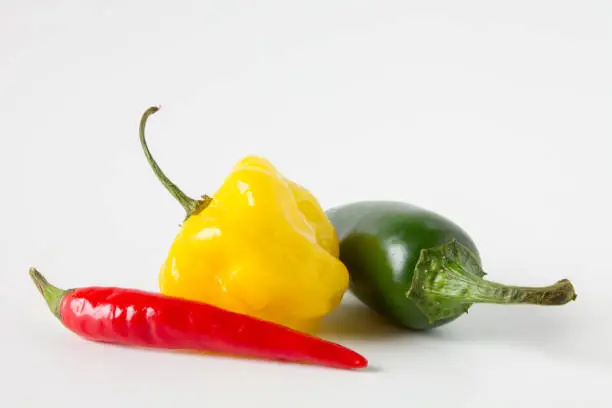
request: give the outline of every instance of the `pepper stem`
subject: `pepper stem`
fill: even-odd
[[[60,308],[62,298],[72,290],[64,290],[56,287],[48,282],[44,276],[33,267],[29,269],[29,274],[37,288],[46,301],[51,312],[61,321]]]
[[[509,286],[483,279],[485,273],[482,269],[478,260],[469,249],[454,240],[438,247],[422,250],[415,270],[411,287],[406,296],[414,300],[422,311],[426,314],[430,322],[454,316],[467,311],[473,303],[512,304],[554,305],[563,305],[577,298],[572,282],[566,279],[561,280],[550,286],[538,287]]]
[[[202,200],[197,200],[192,198],[187,195],[170,180],[164,173],[153,158],[146,142],[145,135],[145,129],[147,120],[150,116],[158,111],[159,107],[154,106],[147,109],[142,116],[139,128],[139,137],[141,145],[147,160],[155,174],[159,180],[176,200],[182,205],[186,212],[186,218],[187,218],[197,211],[203,209],[210,201],[210,197],[204,195]]]

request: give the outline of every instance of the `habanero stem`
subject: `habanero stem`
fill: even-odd
[[[153,171],[159,180],[165,187],[168,191],[182,206],[185,210],[186,214],[185,220],[193,214],[200,211],[206,207],[211,200],[211,196],[203,195],[201,200],[197,200],[190,197],[186,194],[168,178],[158,165],[152,156],[148,147],[145,136],[146,123],[149,117],[158,111],[159,111],[160,107],[152,106],[145,111],[141,118],[139,129],[139,137],[142,148],[146,158]]]

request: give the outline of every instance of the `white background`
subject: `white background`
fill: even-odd
[[[0,173],[2,178],[0,222],[0,407],[230,407],[361,407],[384,406],[427,407],[608,407],[612,406],[611,251],[612,121],[612,4],[608,1],[285,1],[3,1],[0,6]],[[214,193],[235,162],[248,153],[266,156],[288,177],[311,189],[325,208],[361,199],[390,199],[410,202],[444,214],[466,228],[479,246],[489,278],[506,283],[544,285],[565,277],[575,282],[578,300],[560,308],[478,305],[455,323],[425,334],[400,332],[383,324],[350,297],[326,322],[320,335],[357,349],[370,359],[371,370],[353,372],[216,357],[125,349],[86,342],[66,331],[49,313],[26,273],[33,264],[59,286],[113,285],[157,290],[157,272],[183,216],[182,209],[155,179],[140,149],[136,131],[142,111],[160,103],[163,109],[148,122],[150,146],[163,169],[189,194]]]

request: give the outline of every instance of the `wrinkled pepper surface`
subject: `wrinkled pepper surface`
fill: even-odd
[[[232,311],[260,318],[303,331],[313,331],[319,319],[337,307],[348,287],[349,278],[347,269],[339,259],[339,245],[335,230],[317,200],[308,190],[284,177],[268,160],[255,156],[248,156],[237,163],[213,197],[204,195],[200,201],[189,198],[164,175],[151,156],[144,137],[147,118],[158,110],[153,106],[143,114],[140,126],[140,140],[147,159],[158,177],[168,190],[185,208],[187,216],[170,249],[159,275],[159,288],[164,294],[208,303]]]

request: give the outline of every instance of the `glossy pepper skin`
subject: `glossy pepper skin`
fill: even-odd
[[[485,280],[479,252],[474,242],[462,228],[445,217],[414,205],[398,202],[363,201],[330,209],[326,212],[337,232],[340,242],[340,258],[350,271],[350,291],[364,303],[396,325],[404,328],[420,330],[436,327],[453,321],[467,311],[473,303],[496,303],[500,304],[523,303],[542,305],[562,305],[576,298],[573,286],[568,280],[562,280],[551,286],[538,288],[507,286]]]
[[[159,275],[159,288],[164,294],[213,304],[221,308],[267,320],[305,331],[313,330],[319,319],[337,307],[348,287],[348,270],[338,259],[338,240],[334,229],[315,197],[306,189],[287,179],[267,160],[254,156],[247,157],[238,162],[212,197],[206,196],[198,202],[187,197],[169,181],[152,159],[145,142],[144,131],[147,117],[158,109],[152,107],[143,115],[140,131],[140,139],[146,155],[156,174],[167,188],[185,207],[187,216],[168,253]]]
[[[211,305],[139,290],[114,287],[87,287],[68,290],[62,290],[50,284],[36,269],[32,268],[29,273],[53,313],[67,329],[87,340],[130,346],[163,349],[177,349],[214,352],[280,361],[306,363],[346,369],[367,367],[367,360],[357,353],[340,345],[266,321],[224,310]]]

